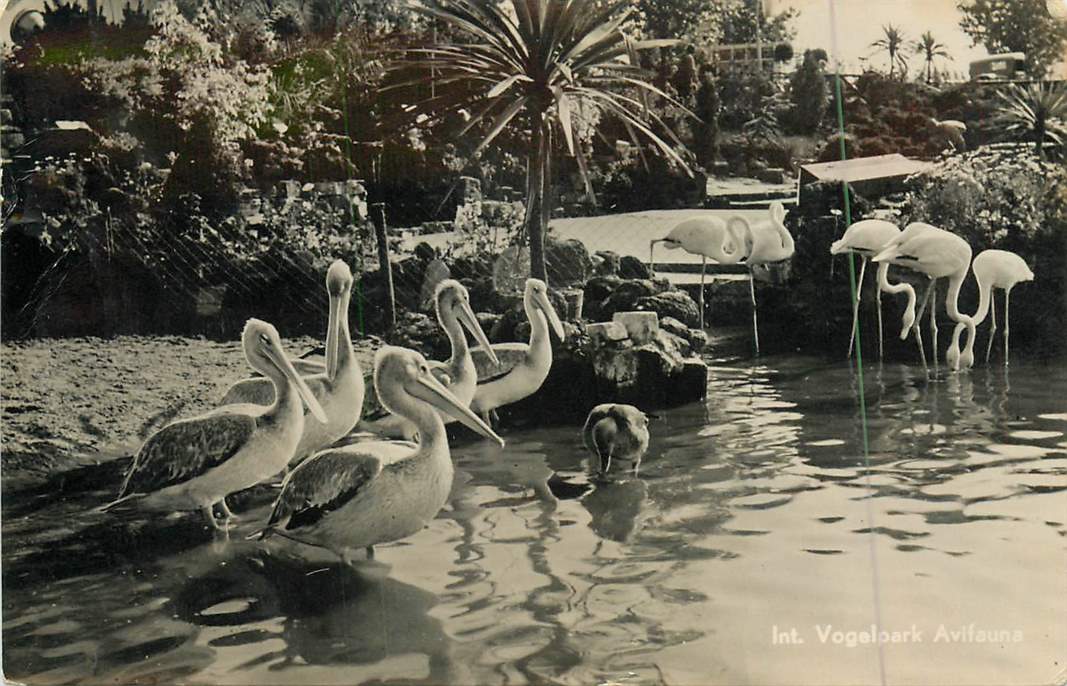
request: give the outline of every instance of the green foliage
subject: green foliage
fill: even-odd
[[[794,74],[790,82],[790,96],[793,106],[792,117],[793,127],[797,133],[812,133],[818,130],[826,113],[829,101],[829,91],[821,63],[811,50],[805,52],[803,62]]]
[[[870,44],[872,48],[876,48],[876,52],[886,52],[889,63],[889,76],[893,77],[899,68],[901,78],[907,73],[907,61],[903,51],[907,39],[904,34],[898,27],[889,24],[882,27],[884,36]]]
[[[528,132],[526,227],[529,235],[532,273],[545,279],[544,235],[551,206],[549,194],[555,136],[561,137],[567,153],[575,157],[582,176],[586,178],[586,153],[578,138],[575,113],[592,108],[622,123],[636,145],[641,138],[681,167],[687,168],[679,140],[657,111],[647,105],[654,96],[673,103],[669,95],[647,81],[637,58],[640,50],[670,46],[673,42],[634,41],[622,31],[631,11],[619,0],[597,4],[581,0],[513,0],[508,3],[484,3],[473,0],[452,0],[446,3],[420,5],[421,12],[451,27],[463,41],[410,49],[390,69],[402,82],[389,88],[423,88],[432,84],[437,92],[417,102],[408,112],[416,124],[421,115],[423,127],[464,111],[469,117],[456,136],[478,131],[480,141],[471,154],[476,157],[507,130]]]
[[[932,83],[934,76],[933,62],[936,58],[952,59],[946,49],[946,46],[936,40],[930,31],[927,31],[922,34],[920,39],[914,42],[912,46],[915,54],[921,57],[925,63],[926,67],[926,83]]]
[[[957,5],[962,15],[960,26],[972,39],[975,45],[982,45],[992,54],[1007,52],[1021,52],[1026,53],[1030,76],[1042,79],[1050,66],[1062,58],[1067,41],[1067,20],[1054,18],[1047,10],[1045,0],[968,0]]]
[[[1044,160],[1048,157],[1058,159],[1067,148],[1067,88],[1062,84],[1044,84],[1035,82],[1024,85],[1010,84],[1006,90],[999,93],[1001,104],[993,122],[1007,139],[1033,142],[1038,159]]]

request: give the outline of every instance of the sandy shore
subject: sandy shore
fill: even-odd
[[[131,454],[149,433],[172,419],[196,415],[213,407],[229,385],[250,374],[238,341],[224,342],[170,336],[146,337],[47,339],[0,344],[0,379],[2,419],[0,431],[4,491],[33,482],[58,471]],[[304,338],[284,341],[292,356],[319,345],[317,340]],[[361,364],[369,365],[373,351],[368,341],[356,349]]]

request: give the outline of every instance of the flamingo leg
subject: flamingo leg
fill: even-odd
[[[650,258],[649,267],[650,277],[654,278],[655,275],[654,270],[654,255],[653,257],[655,243],[660,242],[659,240],[651,240],[650,243]]]
[[[707,257],[702,255],[701,283],[698,301],[699,311],[699,325],[701,330],[703,330],[705,326],[705,296],[704,292],[705,288],[705,274]]]
[[[992,349],[997,329],[995,299],[995,292],[990,292],[990,302],[991,312],[990,310],[991,327],[987,344],[986,363],[988,366],[990,359]]]
[[[207,521],[210,528],[216,531],[220,530],[219,524],[215,518],[212,506],[209,505],[201,508],[201,512]]]
[[[226,520],[237,519],[239,518],[229,509],[224,497],[219,503],[221,509],[223,513]]]
[[[853,317],[847,358],[851,358],[858,326],[858,313],[862,291],[862,287],[867,261],[866,257],[861,257],[861,267],[856,290],[855,296],[853,300]]]
[[[879,360],[882,360],[884,356],[884,343],[882,311],[882,292],[880,288],[876,288],[876,293],[877,309],[878,325],[879,349]]]
[[[1005,290],[1005,303],[1004,307],[1005,311],[1004,320],[1004,364],[1006,368],[1009,363],[1009,339],[1010,321],[1009,317],[1010,305],[1010,288]]]
[[[936,300],[936,279],[931,279],[931,288],[929,309],[929,321],[932,337],[932,353],[936,367],[938,356],[938,345],[937,341],[938,335],[938,330],[936,318],[936,311],[937,307]]]
[[[759,340],[758,329],[757,306],[756,295],[754,283],[754,276],[750,268],[750,293],[752,309],[752,317],[754,336],[755,356],[759,356]]]
[[[915,322],[912,326],[912,331],[918,346],[919,351],[922,364],[925,370],[928,367],[925,354],[923,342],[919,325],[919,320],[917,317]]]
[[[927,306],[934,286],[934,280],[931,280],[922,298],[919,309],[915,317],[912,327],[914,333],[917,341],[923,366],[927,369],[927,362],[924,350],[921,334],[919,327],[922,317]]]

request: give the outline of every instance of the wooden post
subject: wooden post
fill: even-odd
[[[392,330],[396,324],[396,307],[394,287],[390,261],[385,212],[385,203],[380,202],[372,204],[372,219],[374,224],[378,250],[379,269],[383,271],[387,293],[387,307],[386,318],[388,330]]]

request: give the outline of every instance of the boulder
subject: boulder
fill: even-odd
[[[673,290],[638,298],[635,302],[633,309],[641,311],[654,312],[661,317],[671,317],[679,320],[687,326],[694,327],[699,325],[699,310],[697,305],[689,295],[681,291]]]
[[[601,304],[599,313],[602,320],[612,316],[615,312],[635,310],[636,303],[642,298],[654,295],[660,291],[656,283],[647,279],[621,281],[619,285]]]
[[[625,329],[631,341],[636,345],[643,345],[652,340],[659,331],[658,315],[653,312],[616,312],[613,316],[613,322],[621,324]]]
[[[615,345],[625,341],[629,340],[629,335],[625,326],[621,323],[617,321],[590,324],[585,327],[586,332],[590,339],[592,345],[598,347]]]
[[[586,282],[583,297],[583,317],[594,321],[604,319],[601,313],[601,305],[623,282],[621,278],[613,275],[606,275],[593,277]]]
[[[700,352],[707,345],[707,336],[705,332],[697,328],[690,328],[676,318],[669,316],[660,317],[659,324],[661,329],[681,339],[685,340],[690,349],[694,352]]]
[[[593,262],[587,249],[581,241],[576,239],[556,240],[546,240],[545,249],[546,269],[550,283],[557,284],[584,282],[592,272]]]
[[[598,275],[617,275],[620,269],[621,263],[619,255],[613,251],[600,250],[596,252],[594,256],[594,261],[599,257],[599,262],[595,267],[595,273]]]
[[[628,279],[647,279],[651,278],[651,273],[646,264],[636,257],[629,255],[625,255],[620,258],[618,274],[623,278]]]

